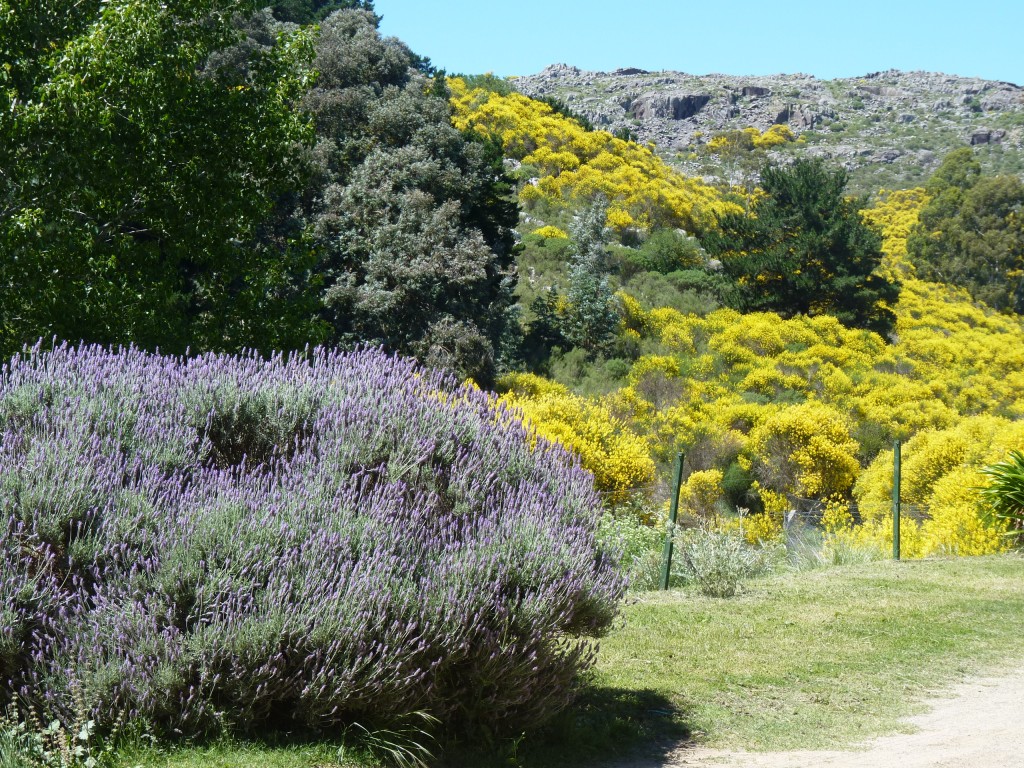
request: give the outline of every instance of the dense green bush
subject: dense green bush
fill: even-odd
[[[679,230],[663,229],[655,229],[638,248],[619,249],[617,253],[625,264],[626,272],[650,271],[666,274],[680,270],[702,267],[706,260],[706,256],[698,240]]]

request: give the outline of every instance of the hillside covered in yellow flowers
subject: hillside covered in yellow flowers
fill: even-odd
[[[674,171],[649,148],[602,131],[588,130],[578,122],[559,114],[550,105],[513,92],[504,94],[480,88],[470,89],[461,78],[450,78],[455,126],[499,139],[507,156],[522,164],[522,175],[528,179],[518,194],[524,211],[542,210],[549,213],[575,210],[600,193],[609,200],[608,225],[620,232],[629,227],[677,227],[696,232],[714,226],[719,214],[742,211],[739,200],[699,180],[686,177]]]
[[[666,471],[677,451],[686,454],[683,506],[692,518],[728,528],[743,511],[748,539],[778,537],[786,514],[798,513],[820,522],[828,540],[883,550],[891,544],[892,441],[903,441],[903,502],[912,519],[904,522],[903,545],[907,556],[988,554],[1006,547],[1003,524],[989,517],[976,490],[986,482],[979,470],[1024,445],[1024,327],[1018,314],[995,312],[959,286],[922,280],[906,246],[923,210],[937,196],[922,188],[878,192],[858,215],[879,240],[876,275],[898,287],[894,325],[887,335],[845,325],[826,311],[788,313],[744,312],[725,307],[662,306],[629,286],[682,280],[690,298],[701,293],[684,258],[670,270],[648,270],[638,277],[630,262],[661,229],[713,232],[724,218],[744,215],[752,202],[741,190],[725,189],[677,174],[645,146],[585,127],[548,104],[516,94],[470,87],[457,78],[450,81],[455,126],[498,139],[519,174],[527,256],[540,248],[568,260],[572,245],[551,252],[550,242],[569,243],[571,217],[599,195],[607,201],[608,281],[619,288],[612,301],[618,318],[614,342],[599,352],[555,348],[553,358],[530,373],[508,373],[499,382],[499,390],[543,436],[569,446],[593,472],[610,508],[631,508],[652,522],[667,494]],[[550,289],[556,293],[568,271],[549,261]],[[548,305],[553,313],[573,309],[564,293]],[[545,278],[527,258],[531,284]]]

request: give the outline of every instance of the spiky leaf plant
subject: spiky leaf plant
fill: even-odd
[[[1018,545],[1024,542],[1024,452],[1012,449],[1007,459],[982,469],[983,473],[989,478],[989,484],[979,491],[993,514],[1007,524],[1009,536],[1013,537]]]

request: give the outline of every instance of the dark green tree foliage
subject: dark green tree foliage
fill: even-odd
[[[457,74],[452,77],[460,77],[465,81],[467,89],[472,90],[480,88],[492,93],[496,93],[502,96],[507,96],[514,92],[509,80],[495,76],[492,72],[482,74]]]
[[[565,327],[563,314],[560,310],[561,297],[555,288],[547,287],[529,304],[530,312],[533,316],[523,337],[520,356],[529,370],[546,375],[550,373],[549,367],[553,351],[556,347],[560,350],[568,349],[571,345],[564,335]]]
[[[722,272],[732,285],[720,296],[724,302],[742,311],[772,311],[784,316],[832,314],[847,326],[866,328],[886,335],[892,328],[896,317],[888,306],[898,298],[898,286],[875,273],[881,258],[879,237],[862,223],[859,213],[862,204],[843,195],[848,177],[841,169],[829,169],[821,160],[800,160],[789,166],[767,166],[762,172],[762,187],[766,194],[752,216],[732,215],[721,220],[721,232],[705,236],[704,247],[722,261]]]
[[[981,166],[970,147],[963,147],[949,153],[929,180],[925,190],[935,198],[945,192],[950,192],[954,194],[968,190],[978,181],[982,174]],[[952,203],[953,198],[946,198]]]
[[[271,8],[273,16],[279,21],[303,25],[320,22],[335,12],[343,10],[361,10],[374,12],[373,0],[275,0]],[[412,66],[427,75],[433,75],[436,71],[429,58],[410,51]]]
[[[295,312],[287,277],[304,269],[301,250],[254,247],[277,196],[300,183],[296,149],[312,137],[307,120],[290,107],[307,85],[311,48],[303,34],[270,35],[264,45],[247,39],[234,23],[252,4],[235,0],[194,0],[165,3],[151,0],[0,0],[0,86],[0,347],[5,355],[42,335],[109,343],[130,341],[175,352],[187,348],[236,349],[242,346],[299,340],[280,337],[291,320]],[[210,57],[224,53],[218,65]]]
[[[666,229],[654,229],[638,250],[631,249],[631,260],[635,266],[645,271],[653,271],[665,274],[684,269],[690,269],[702,265],[706,259],[697,239],[680,230]]]
[[[612,304],[613,294],[608,281],[608,256],[606,248],[608,237],[606,222],[607,203],[599,200],[578,215],[569,229],[573,252],[570,264],[569,281],[567,296],[570,307],[565,322],[564,337],[576,346],[594,353],[604,349],[614,337],[619,317]]]
[[[495,350],[513,330],[514,244],[512,228],[519,217],[497,147],[451,128],[445,90],[416,71],[425,64],[396,39],[381,40],[372,10],[339,11],[323,22],[323,31],[281,23],[243,0],[45,0],[31,3],[0,0],[0,95],[0,355],[43,336],[183,351],[296,348],[311,341],[340,344],[375,343],[489,382],[495,370]],[[312,91],[314,57],[321,76]]]
[[[279,21],[300,24],[307,24],[317,22],[322,20],[335,11],[348,9],[373,10],[373,0],[275,0],[271,6],[274,17]]]
[[[379,37],[376,17],[367,11],[347,11],[331,15],[321,26],[315,65],[321,77],[302,103],[315,120],[319,141],[314,154],[318,165],[316,181],[306,199],[322,280],[323,315],[339,343],[369,342],[490,383],[495,371],[497,348],[515,325],[513,313],[515,277],[513,234],[518,215],[496,146],[466,137],[451,126],[448,102],[413,67],[415,58],[400,41]]]
[[[927,191],[933,197],[922,211],[919,224],[908,239],[908,251],[922,279],[962,286],[975,298],[998,310],[1024,313],[1024,186],[1017,176],[984,177],[970,147],[951,152],[927,184]]]

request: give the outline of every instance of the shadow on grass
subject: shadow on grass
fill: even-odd
[[[593,768],[621,762],[636,762],[635,768],[662,765],[669,752],[691,736],[687,715],[662,694],[651,690],[633,690],[605,687],[586,687],[574,704],[541,729],[517,738],[457,745],[426,742],[430,751],[443,757],[427,763],[438,768]],[[154,746],[124,743],[119,765],[136,765],[145,768],[243,768],[305,768],[309,766],[336,766],[342,739],[332,740],[313,734],[269,730],[246,738],[215,740],[207,743]],[[346,748],[346,765],[377,766],[385,755],[353,732]]]
[[[595,686],[583,692],[577,702],[540,730],[516,739],[497,744],[487,751],[462,748],[451,751],[441,765],[445,768],[545,768],[585,766],[589,768],[618,760],[645,759],[656,765],[680,742],[691,737],[686,714],[662,694],[651,690],[630,690]]]

